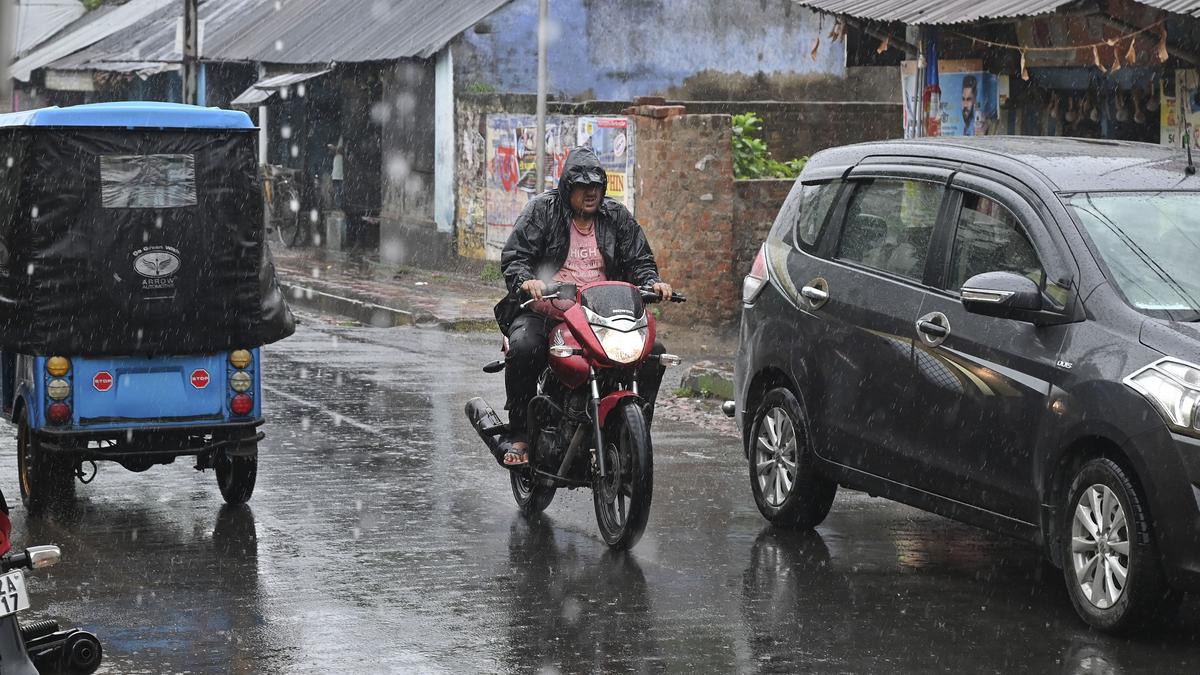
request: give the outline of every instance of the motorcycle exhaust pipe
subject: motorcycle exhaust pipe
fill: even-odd
[[[479,396],[469,400],[465,406],[465,414],[493,456],[503,465],[503,457],[504,453],[500,446],[499,435],[507,431],[508,425],[502,422],[499,416],[487,402]]]

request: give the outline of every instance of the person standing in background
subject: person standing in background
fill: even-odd
[[[333,153],[331,172],[331,180],[333,189],[334,201],[334,205],[337,210],[344,211],[344,181],[345,177],[344,156],[344,140],[340,135],[337,144],[328,146]]]

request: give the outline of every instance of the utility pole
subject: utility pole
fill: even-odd
[[[537,118],[536,159],[536,173],[537,185],[535,194],[544,190],[545,166],[546,109],[547,88],[547,62],[548,0],[539,0],[538,41],[537,94],[537,107],[536,114]]]
[[[16,46],[12,44],[13,32],[10,28],[14,24],[15,14],[12,0],[0,0],[0,112],[8,111],[12,105],[11,92],[12,81],[9,70],[12,53]]]
[[[198,0],[183,0],[184,4],[182,38],[182,66],[183,102],[195,106],[198,102],[199,41]]]

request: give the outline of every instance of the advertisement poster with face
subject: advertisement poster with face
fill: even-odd
[[[1160,79],[1155,84],[1157,91],[1151,95],[1158,98],[1159,106],[1161,143],[1165,145],[1181,147],[1186,134],[1190,129],[1190,139],[1193,149],[1200,149],[1200,138],[1197,138],[1197,125],[1200,125],[1200,73],[1192,69],[1181,69],[1174,71],[1173,81]]]
[[[971,136],[995,133],[999,114],[998,76],[983,71],[982,62],[978,60],[941,60],[938,64],[939,71],[940,105],[936,114],[940,117],[940,136]],[[915,61],[907,61],[902,64],[902,81],[905,104],[904,108],[905,138],[914,137],[914,124],[923,91],[917,85],[917,65]]]

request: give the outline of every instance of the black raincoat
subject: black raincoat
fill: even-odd
[[[558,186],[531,199],[520,214],[502,252],[501,267],[509,293],[495,308],[495,316],[502,331],[507,334],[512,321],[522,312],[518,293],[523,282],[536,278],[549,282],[566,261],[570,242],[571,212],[569,202],[571,178],[586,173],[598,173],[602,182],[607,186],[607,177],[595,153],[587,147],[577,147],[568,154]],[[606,278],[644,286],[660,281],[652,250],[641,227],[626,207],[612,198],[603,197],[595,225],[597,243],[604,261]]]

